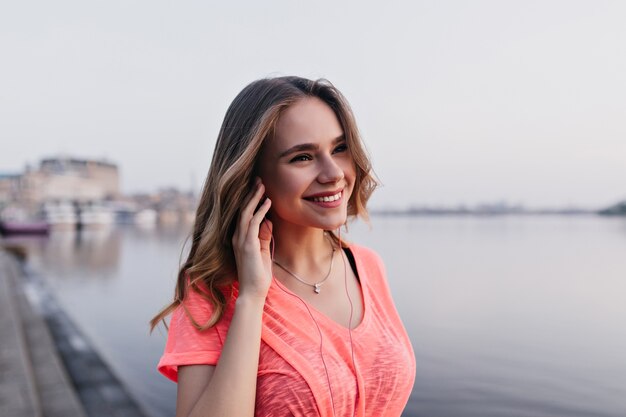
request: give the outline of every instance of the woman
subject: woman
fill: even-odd
[[[352,216],[367,217],[365,205],[376,185],[350,109],[340,92],[326,80],[311,81],[296,76],[257,80],[246,87],[233,101],[223,121],[197,213],[190,253],[179,274],[174,302],[151,320],[152,327],[172,312],[167,344],[157,369],[178,384],[176,416],[400,416],[410,394],[415,374],[415,362],[411,345],[391,299],[382,262],[372,250],[342,241],[339,228]]]

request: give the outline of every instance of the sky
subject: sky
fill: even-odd
[[[199,190],[207,172],[217,134],[228,104],[247,83],[262,77],[294,74],[311,78],[326,77],[342,91],[351,104],[381,185],[370,202],[373,208],[470,204],[504,201],[531,207],[564,207],[602,208],[626,197],[626,2],[597,0],[451,1],[233,1],[229,2],[144,0],[70,1],[27,1],[3,2],[0,8],[0,173],[19,172],[28,164],[35,166],[41,158],[63,155],[84,158],[104,158],[119,165],[123,192],[152,191],[168,186]]]

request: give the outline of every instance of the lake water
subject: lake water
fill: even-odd
[[[349,239],[376,250],[384,259],[396,304],[414,346],[417,363],[417,380],[404,416],[437,417],[575,416],[626,417],[626,219],[585,216],[540,216],[446,217],[373,217],[371,231],[363,224],[352,225]],[[138,400],[155,417],[174,415],[176,386],[155,371],[166,337],[164,329],[148,334],[148,319],[171,299],[182,245],[187,230],[164,229],[142,230],[128,228],[102,232],[56,233],[46,240],[30,242],[35,250],[30,265],[47,280],[63,306]]]

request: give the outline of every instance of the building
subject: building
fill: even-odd
[[[5,198],[10,202],[15,202],[26,207],[34,207],[43,203],[53,201],[89,202],[115,199],[120,195],[119,174],[117,166],[107,161],[71,158],[67,157],[42,159],[37,170],[27,166],[23,174],[0,177],[0,199]]]
[[[21,174],[13,173],[0,173],[0,208],[8,204],[13,201],[17,200],[19,193],[19,186],[20,182]]]

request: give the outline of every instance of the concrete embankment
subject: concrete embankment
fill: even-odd
[[[15,257],[0,248],[0,417],[28,417],[33,416],[58,417],[94,417],[107,416],[142,417],[146,415],[137,405],[124,387],[85,339],[73,323],[60,307],[41,279],[24,273],[22,266]]]

